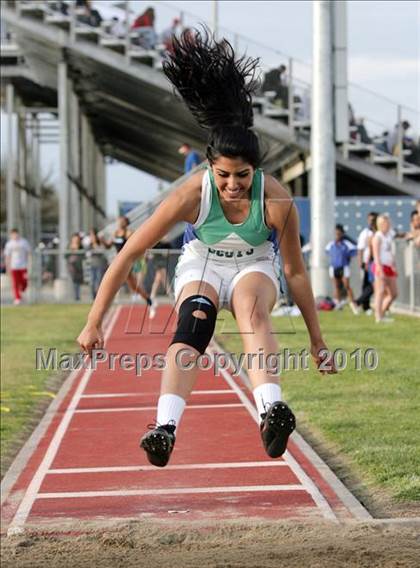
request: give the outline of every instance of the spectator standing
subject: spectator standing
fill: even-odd
[[[357,137],[360,142],[364,144],[371,144],[372,140],[367,131],[363,118],[359,118],[356,122],[357,132]]]
[[[397,124],[392,131],[388,134],[387,143],[387,148],[389,153],[398,156],[401,150],[398,145],[398,135],[399,125]],[[404,120],[401,124],[402,130],[402,145],[404,150],[409,150],[413,151],[414,147],[414,143],[411,137],[406,135],[407,130],[409,130],[411,126],[409,122]]]
[[[280,101],[283,108],[288,108],[288,90],[287,81],[285,77],[287,69],[285,65],[281,64],[279,67],[269,70],[264,76],[263,84],[261,89],[263,93],[267,92],[272,91],[276,93],[275,100]]]
[[[80,294],[82,285],[84,280],[83,275],[83,259],[86,257],[83,253],[83,248],[80,235],[79,233],[73,233],[68,247],[69,251],[65,255],[67,262],[67,268],[73,284],[74,299],[79,302],[81,298]]]
[[[374,284],[375,292],[375,315],[376,323],[384,323],[393,322],[392,318],[386,317],[385,314],[397,296],[397,273],[395,267],[395,260],[393,250],[393,234],[391,226],[391,221],[387,215],[379,215],[377,219],[377,231],[372,240],[372,245],[374,264],[373,266],[375,278]]]
[[[336,308],[340,309],[343,304],[341,300],[341,288],[343,285],[347,292],[350,307],[356,316],[359,312],[358,308],[354,300],[353,292],[350,285],[350,264],[351,258],[357,254],[357,248],[355,244],[345,238],[345,232],[342,225],[337,224],[335,231],[335,240],[327,244],[326,251],[330,258],[330,266],[329,271],[330,277],[333,283],[334,291],[334,300]]]
[[[31,249],[27,240],[20,236],[18,229],[12,229],[10,233],[10,239],[6,242],[4,251],[6,271],[10,275],[14,297],[14,304],[19,305],[22,300],[22,294],[27,289],[28,283],[28,268],[30,257]]]
[[[199,153],[191,147],[188,143],[184,143],[177,151],[185,157],[184,166],[184,173],[188,173],[195,167],[201,163],[201,159]]]
[[[370,268],[370,264],[372,259],[371,254],[371,240],[376,229],[376,220],[379,214],[375,212],[369,212],[367,219],[367,227],[364,228],[359,235],[357,243],[357,254],[359,267],[362,272],[362,289],[361,294],[356,301],[356,306],[362,306],[364,312],[369,315],[371,314],[370,303],[370,299],[373,293],[373,286]]]
[[[406,234],[406,240],[413,240],[415,246],[420,248],[420,214],[417,209],[411,212],[411,216],[410,229],[409,233]]]
[[[89,233],[88,255],[90,258],[90,278],[92,299],[95,299],[100,283],[108,266],[107,260],[104,251],[103,244],[99,237],[96,229],[92,228]]]

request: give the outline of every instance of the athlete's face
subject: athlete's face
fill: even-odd
[[[212,163],[212,170],[217,187],[222,198],[227,201],[234,201],[246,198],[251,186],[255,169],[241,158],[230,158],[221,156]]]

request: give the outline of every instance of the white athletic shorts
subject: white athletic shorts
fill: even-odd
[[[346,278],[350,278],[350,266],[345,266],[341,269],[343,270],[342,276]],[[335,267],[331,266],[329,268],[329,274],[330,278],[334,278],[335,277],[334,268]]]
[[[184,286],[188,283],[194,281],[202,281],[211,285],[217,291],[219,298],[219,304],[218,309],[225,309],[231,312],[231,300],[234,288],[240,279],[247,274],[254,272],[260,272],[268,276],[272,281],[276,290],[276,302],[279,298],[280,294],[280,282],[279,278],[280,270],[279,264],[277,259],[252,261],[249,263],[243,263],[239,265],[234,263],[219,264],[211,261],[205,258],[197,257],[185,253],[180,256],[175,272],[174,287],[175,300],[177,300]]]

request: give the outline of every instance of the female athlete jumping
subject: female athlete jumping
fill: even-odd
[[[271,176],[265,176],[259,166],[261,159],[258,139],[253,130],[252,94],[257,85],[255,74],[258,60],[245,57],[236,60],[232,47],[226,40],[216,41],[207,33],[195,32],[174,39],[173,51],[164,63],[164,71],[202,127],[208,129],[207,168],[193,175],[165,199],[154,213],[130,238],[107,271],[85,326],[78,339],[80,346],[87,352],[103,346],[101,322],[119,287],[126,279],[133,262],[151,248],[177,223],[183,221],[187,223],[183,249],[176,268],[174,289],[178,315],[177,329],[167,352],[167,364],[163,374],[155,427],[144,435],[140,443],[152,464],[162,467],[168,463],[175,441],[175,432],[197,375],[197,368],[181,369],[175,357],[180,350],[189,349],[193,358],[204,353],[213,335],[218,309],[225,308],[232,312],[242,336],[245,353],[278,353],[278,346],[271,326],[270,313],[280,293],[276,252],[279,247],[289,288],[304,318],[310,338],[312,355],[319,366],[321,349],[326,349],[320,330],[312,292],[301,253],[297,212],[287,191]],[[295,416],[282,399],[278,378],[251,364],[248,370],[258,411],[261,416],[260,428],[263,444],[269,456],[275,458],[284,454],[290,433],[295,429]]]

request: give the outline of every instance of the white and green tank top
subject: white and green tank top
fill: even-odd
[[[197,220],[194,224],[187,224],[184,235],[184,251],[220,263],[236,261],[240,263],[258,260],[272,260],[275,256],[277,249],[276,232],[267,227],[264,217],[264,174],[259,168],[255,171],[251,187],[250,206],[247,218],[241,224],[232,224],[226,219],[220,202],[219,193],[210,168],[203,175],[200,211]]]

